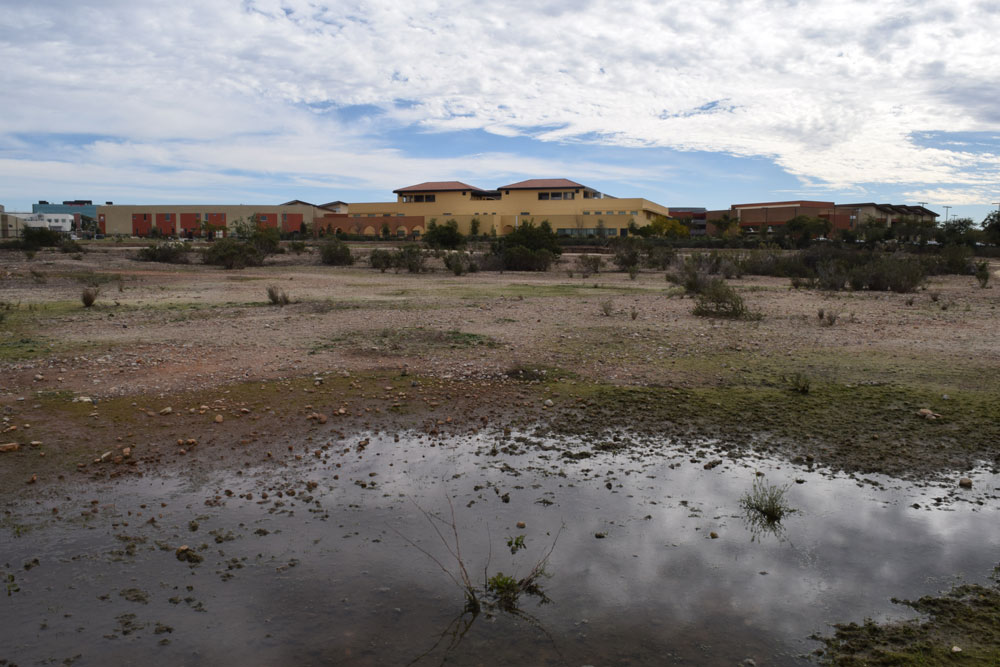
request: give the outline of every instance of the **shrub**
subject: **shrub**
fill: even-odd
[[[473,273],[478,270],[478,266],[472,256],[461,251],[446,254],[443,259],[446,268],[451,271],[454,275],[459,276],[469,273]]]
[[[332,237],[320,246],[320,259],[323,264],[335,266],[348,266],[353,264],[354,260],[352,253],[346,244],[339,239]]]
[[[731,287],[726,284],[724,280],[716,278],[710,281],[706,287],[699,293],[693,313],[698,316],[717,317],[732,319],[760,319],[760,315],[750,312],[737,292]]]
[[[592,274],[599,273],[603,265],[603,259],[598,255],[583,254],[578,256],[575,263],[577,268],[582,274],[585,279]]]
[[[369,262],[372,268],[378,269],[384,273],[387,269],[391,268],[395,265],[394,260],[394,253],[388,250],[376,248],[372,250],[369,256]]]
[[[639,265],[643,243],[640,239],[631,237],[613,239],[611,244],[614,254],[613,261],[618,268],[623,271],[630,271]]]
[[[75,240],[63,237],[58,244],[59,251],[66,254],[77,253],[82,253],[86,251],[81,244]]]
[[[64,237],[59,232],[43,227],[25,227],[22,232],[22,237],[20,241],[21,248],[25,250],[36,250],[42,247],[54,247],[59,245]]]
[[[523,246],[517,245],[504,248],[502,255],[504,269],[518,271],[548,271],[556,256],[547,249],[532,250]]]
[[[949,245],[942,249],[940,257],[940,267],[935,273],[939,272],[944,273],[962,275],[968,275],[974,273],[973,260],[972,262],[973,253],[972,249],[963,245]]]
[[[431,248],[454,249],[464,246],[466,241],[464,236],[458,230],[458,224],[453,218],[440,225],[433,223],[429,224],[426,232],[422,238]]]
[[[185,243],[171,242],[163,242],[144,247],[139,250],[136,258],[140,261],[160,262],[167,263],[181,264],[189,262],[188,254],[191,246]]]
[[[635,280],[639,273],[639,269],[638,265],[633,265],[628,267],[628,273],[630,280]]]
[[[630,317],[633,321],[637,319],[639,313],[638,312],[637,307],[633,306],[630,309]]]
[[[613,303],[610,299],[605,301],[601,302],[600,307],[601,311],[604,316],[611,316],[614,311],[613,307]]]
[[[419,273],[425,270],[425,257],[420,247],[415,244],[409,244],[396,251],[396,257],[395,264],[398,269],[404,268],[411,273]]]
[[[267,287],[267,295],[269,300],[272,305],[277,305],[281,307],[290,304],[290,299],[285,291],[279,287],[274,285],[272,285]]]
[[[305,242],[300,240],[294,240],[289,242],[288,247],[294,254],[299,255],[306,251],[307,247]]]
[[[697,256],[692,255],[685,258],[678,270],[672,273],[668,272],[666,276],[667,281],[683,286],[687,294],[699,294],[709,285],[711,281],[708,275],[701,266],[702,263]]]
[[[100,292],[100,288],[91,286],[93,287],[87,287],[82,290],[81,296],[81,300],[85,308],[93,306]]]
[[[205,264],[222,266],[226,270],[240,269],[250,266],[257,266],[263,264],[264,257],[254,245],[231,238],[224,238],[214,241],[203,253],[203,260]]]
[[[791,390],[797,393],[804,394],[809,394],[811,387],[811,379],[803,373],[797,372],[792,375],[784,379],[788,384]]]
[[[673,248],[666,246],[659,246],[651,245],[646,248],[645,263],[647,268],[662,270],[667,270],[674,261],[676,254]]]
[[[979,284],[980,288],[987,288],[991,276],[988,261],[983,261],[975,263],[975,277]]]

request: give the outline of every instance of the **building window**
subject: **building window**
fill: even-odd
[[[169,222],[171,219],[171,214],[169,213],[165,213],[164,216],[165,221]]]
[[[583,215],[589,215],[592,213],[589,211],[583,211]]]
[[[530,212],[523,211],[519,213],[522,216],[526,216],[530,215]]]
[[[367,213],[367,217],[374,217],[377,215],[373,213],[369,213],[368,215]]]
[[[630,211],[629,214],[633,216],[638,215],[638,211]]]
[[[621,210],[619,212],[618,210],[618,215],[625,215],[627,211]]]
[[[283,223],[287,222],[287,214],[283,213],[284,214],[281,214]]]
[[[549,193],[545,192],[539,192],[538,195],[538,200],[549,200]]]

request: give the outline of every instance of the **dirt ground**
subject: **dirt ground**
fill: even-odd
[[[759,321],[726,321],[692,316],[693,302],[656,272],[574,275],[571,255],[550,273],[480,273],[456,277],[437,266],[426,274],[381,273],[362,265],[338,269],[319,265],[314,253],[279,255],[263,267],[230,272],[198,264],[170,265],[134,261],[134,250],[105,244],[78,257],[45,250],[29,261],[23,253],[5,252],[0,259],[3,321],[0,325],[0,403],[4,412],[3,442],[20,444],[20,453],[4,455],[3,472],[49,483],[54,476],[89,464],[107,451],[131,447],[132,461],[162,462],[160,429],[246,440],[241,414],[293,433],[315,423],[314,413],[367,423],[498,424],[538,422],[556,431],[596,434],[610,426],[727,440],[739,447],[772,448],[835,469],[930,477],[961,472],[983,461],[997,466],[1000,435],[1000,334],[997,290],[980,289],[972,277],[935,277],[914,294],[793,290],[785,279],[752,277],[731,281],[752,309],[764,315]],[[101,289],[95,306],[85,309],[79,296],[88,283]],[[292,302],[284,308],[269,304],[267,288],[283,289]]]
[[[193,479],[262,462],[284,465],[325,456],[331,442],[362,433],[418,432],[443,437],[495,430],[548,436],[522,443],[533,447],[563,439],[558,457],[575,460],[629,448],[631,440],[683,442],[700,468],[760,452],[818,472],[879,473],[947,488],[935,504],[972,483],[979,506],[998,498],[976,474],[1000,469],[1000,290],[980,288],[972,276],[933,277],[915,294],[794,290],[785,279],[749,277],[729,281],[761,319],[732,321],[693,316],[694,302],[657,272],[643,270],[635,279],[611,270],[581,278],[570,255],[550,273],[480,273],[455,277],[434,260],[426,274],[380,273],[362,264],[342,269],[322,266],[314,253],[281,255],[256,268],[230,272],[200,264],[170,265],[137,262],[132,249],[103,243],[82,254],[0,252],[0,481],[6,513],[77,483],[182,471]],[[80,295],[87,285],[100,288],[95,306],[84,308]],[[285,291],[291,302],[283,307],[269,303],[268,288]]]

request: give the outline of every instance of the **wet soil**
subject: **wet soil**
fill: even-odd
[[[0,443],[18,446],[0,457],[5,604],[0,660],[213,664],[238,662],[383,664],[515,661],[558,664],[721,663],[793,664],[815,657],[818,640],[833,623],[913,619],[917,612],[890,603],[891,598],[937,596],[961,573],[976,587],[996,563],[1000,449],[1000,338],[994,294],[960,278],[937,279],[928,293],[830,295],[797,291],[769,278],[735,282],[765,317],[760,323],[715,322],[691,316],[691,301],[674,298],[660,275],[603,274],[583,282],[558,275],[409,276],[311,266],[307,257],[237,274],[200,267],[150,267],[110,250],[86,254],[81,262],[57,255],[3,256],[4,318],[0,325]],[[463,615],[463,593],[449,578],[457,564],[434,528],[449,528],[451,509],[477,588],[497,572],[526,574],[558,537],[542,587],[550,605],[528,594],[518,608]],[[739,501],[756,471],[785,486],[800,509],[779,531],[760,533],[740,519]],[[298,302],[284,308],[267,306],[264,287],[280,281]],[[79,306],[79,285],[102,280],[103,297],[93,309]],[[818,324],[817,306],[843,313],[833,328]],[[505,541],[521,533],[531,549],[511,556]]]

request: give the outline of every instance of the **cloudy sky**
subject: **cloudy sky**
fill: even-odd
[[[727,207],[733,203],[805,198],[850,202],[928,203],[934,209],[981,218],[1000,197],[1000,0],[763,1],[513,0],[492,4],[461,1],[151,0],[0,0],[0,86],[5,93],[0,113],[0,203],[21,211],[36,201],[81,198],[120,203],[275,203],[291,199],[369,201],[392,200],[391,189],[429,180],[462,180],[485,189],[532,177],[567,177],[617,196],[642,196],[669,206]]]

